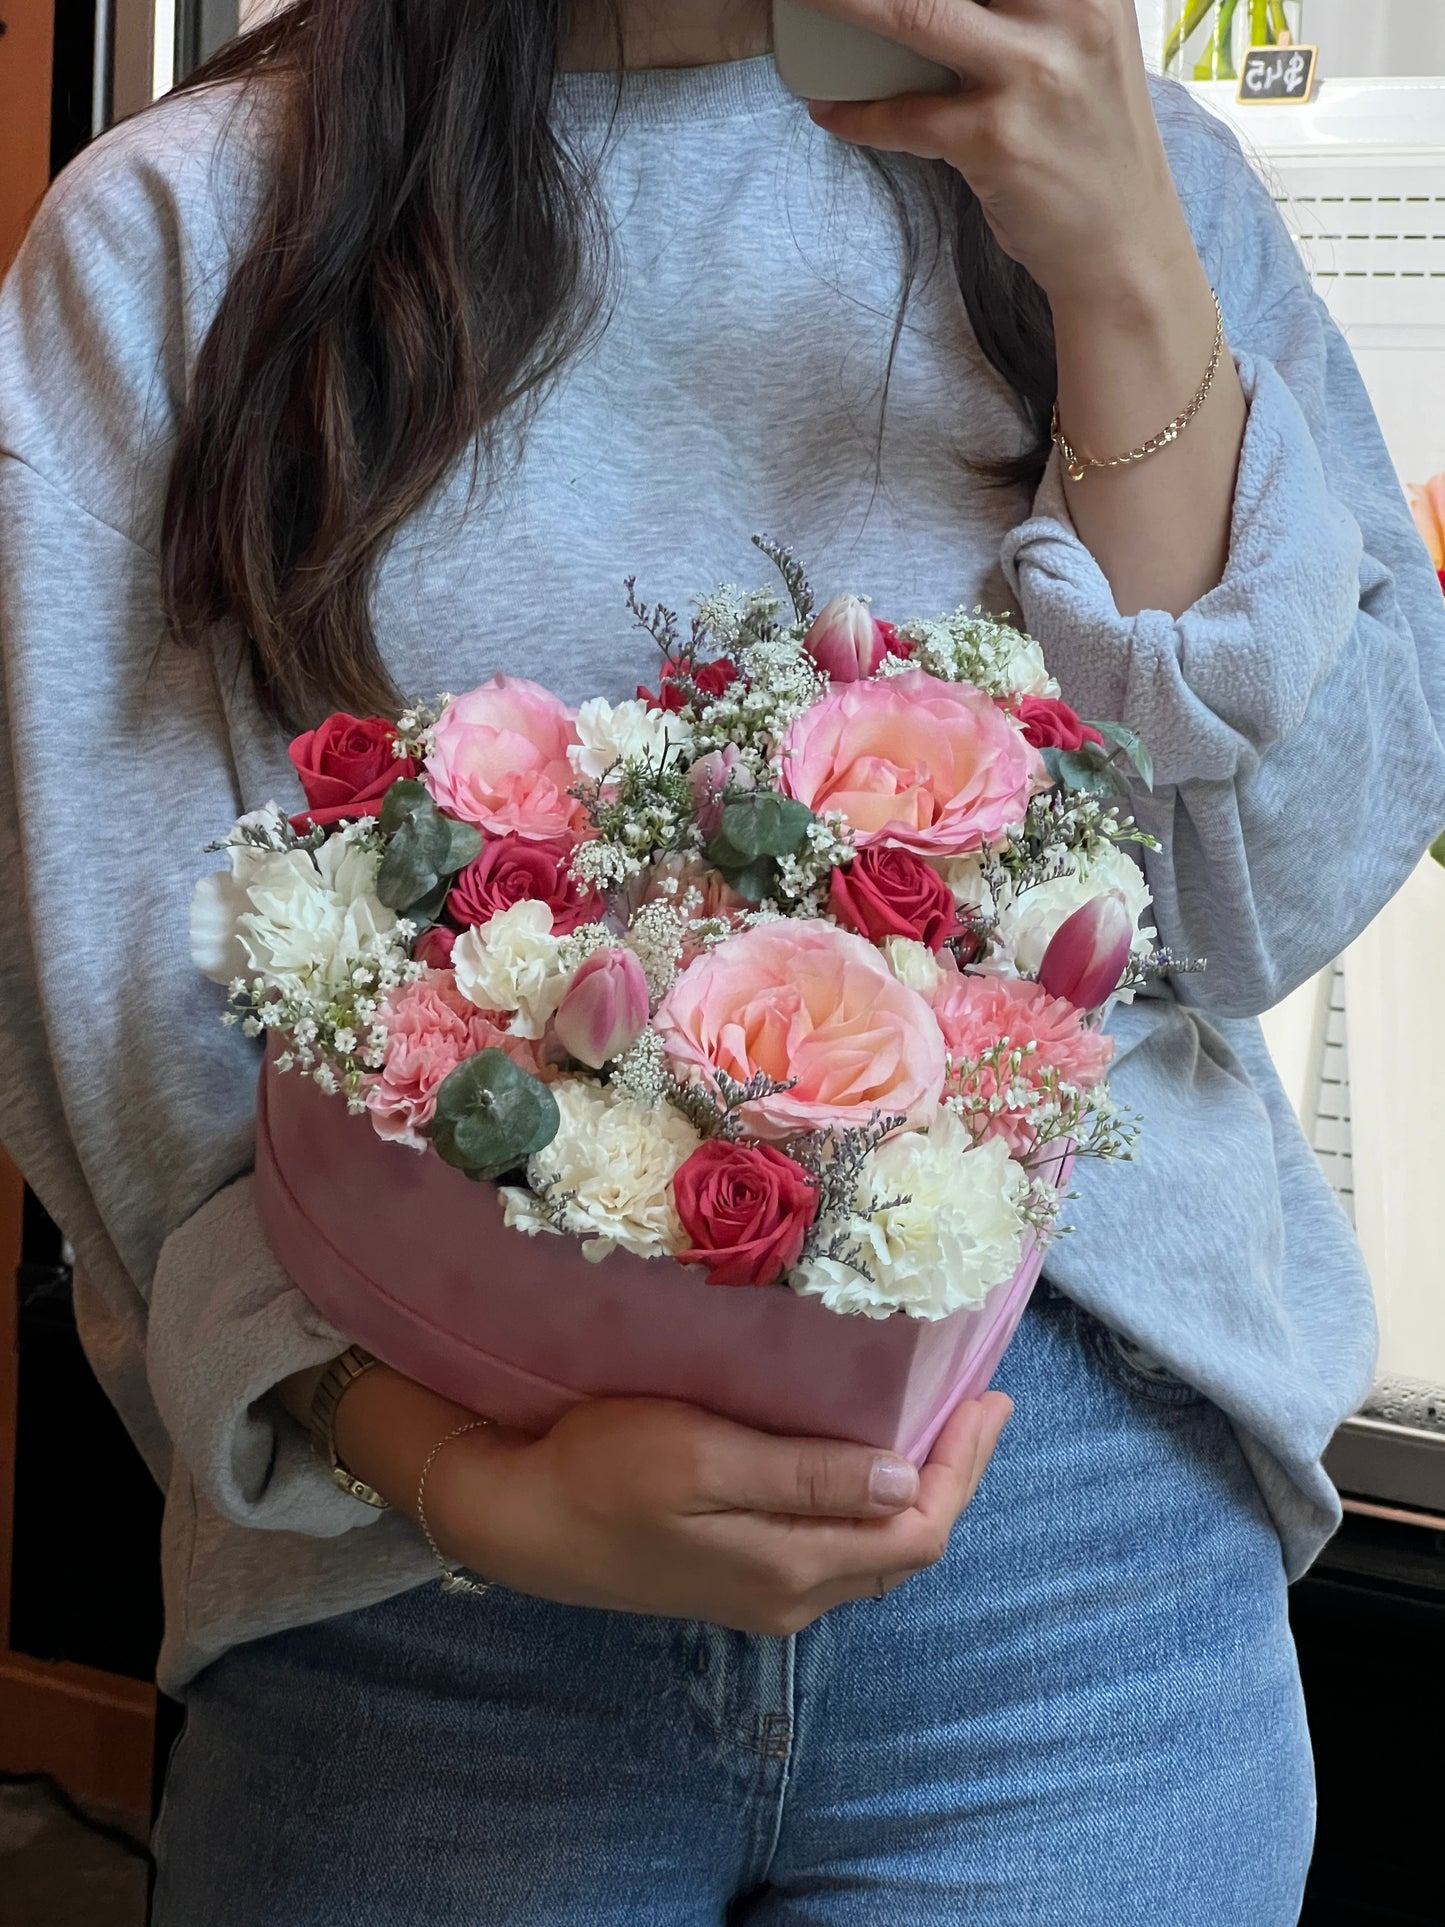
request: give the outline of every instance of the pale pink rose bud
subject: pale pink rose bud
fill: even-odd
[[[689,768],[688,775],[700,830],[705,837],[713,837],[721,826],[722,798],[726,791],[737,793],[756,789],[756,777],[733,744],[703,756]]]
[[[648,1021],[649,1005],[646,980],[640,960],[630,949],[612,948],[595,952],[581,965],[557,1011],[554,1023],[555,1035],[574,1060],[597,1070],[629,1048],[641,1034]]]
[[[831,600],[815,619],[805,639],[803,647],[820,669],[835,683],[850,683],[872,678],[888,652],[885,633],[862,598],[846,593]]]
[[[1129,958],[1134,932],[1133,921],[1123,894],[1115,889],[1086,903],[1061,925],[1048,944],[1038,970],[1038,982],[1050,995],[1067,1000],[1081,1010],[1090,1011],[1101,1007],[1118,986]]]

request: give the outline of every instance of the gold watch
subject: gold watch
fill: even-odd
[[[310,1434],[314,1448],[339,1488],[359,1500],[378,1509],[389,1509],[389,1502],[370,1486],[350,1472],[337,1458],[334,1435],[336,1409],[342,1394],[350,1384],[379,1360],[355,1344],[326,1367],[314,1388],[310,1407]]]

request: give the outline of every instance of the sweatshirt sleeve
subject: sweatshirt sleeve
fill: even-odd
[[[0,920],[0,1138],[72,1244],[88,1295],[106,1309],[109,1381],[130,1387],[122,1416],[162,1477],[153,1443],[161,1431],[210,1506],[237,1524],[331,1537],[381,1516],[336,1488],[271,1390],[285,1376],[336,1355],[347,1340],[313,1310],[266,1250],[250,1191],[257,1048],[218,1022],[224,993],[198,975],[188,955],[187,904],[196,877],[214,862],[203,853],[242,809],[218,664],[165,636],[154,529],[204,266],[181,234],[173,183],[135,157],[126,131],[83,156],[45,203],[0,296],[0,856],[7,912]]]
[[[1056,453],[1028,521],[1009,535],[1004,556],[1028,628],[1041,642],[1069,700],[1086,716],[1122,721],[1140,734],[1155,758],[1156,789],[1132,794],[1129,807],[1161,846],[1145,858],[1161,939],[1174,953],[1208,959],[1204,973],[1174,979],[1180,999],[1227,1017],[1263,1012],[1337,956],[1399,888],[1445,821],[1445,601],[1415,529],[1354,359],[1310,281],[1275,206],[1228,131],[1170,91],[1161,97],[1161,122],[1204,263],[1217,289],[1249,410],[1236,490],[1227,567],[1220,583],[1178,618],[1158,610],[1121,617],[1102,572],[1074,530]]]

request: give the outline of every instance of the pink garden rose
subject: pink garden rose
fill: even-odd
[[[574,712],[544,688],[529,680],[498,675],[480,688],[449,703],[435,727],[433,749],[424,766],[423,779],[437,805],[459,819],[497,835],[514,834],[535,842],[576,836],[585,824],[580,803],[567,793],[576,780],[566,751],[578,742]]]
[[[1114,1054],[1114,1039],[1084,1027],[1084,1012],[1029,981],[982,975],[945,973],[933,998],[933,1011],[948,1050],[951,1088],[958,1089],[957,1066],[964,1060],[976,1061],[1006,1037],[1015,1046],[1036,1045],[1036,1050],[1024,1059],[1018,1076],[1036,1089],[1044,1072],[1055,1071],[1062,1082],[1087,1091],[1103,1081]],[[1027,1154],[1034,1137],[1024,1112],[1005,1108],[990,1120],[981,1135],[1003,1137],[1013,1157]],[[988,1099],[996,1094],[997,1081],[991,1069],[984,1069],[968,1081],[968,1093]]]
[[[829,1125],[866,1125],[877,1114],[902,1116],[911,1126],[927,1126],[937,1113],[945,1070],[943,1036],[924,999],[895,979],[878,951],[865,940],[818,919],[764,923],[736,935],[690,964],[663,1001],[654,1020],[666,1053],[681,1077],[721,1072],[743,1085],[760,1072],[779,1085],[793,1080],[793,1088],[743,1106],[742,1121],[755,1137],[776,1140]]]
[[[1040,756],[997,703],[971,686],[947,683],[916,669],[881,680],[838,685],[791,724],[781,742],[780,783],[784,791],[817,812],[840,811],[852,828],[859,848],[876,841],[936,857],[968,854],[1022,821],[1031,795],[1047,781]]]
[[[383,1068],[366,1093],[366,1103],[377,1135],[421,1151],[428,1147],[422,1132],[434,1115],[437,1090],[446,1077],[465,1060],[488,1048],[500,1048],[522,1068],[536,1074],[535,1056],[526,1042],[507,1033],[491,1014],[480,1011],[463,997],[450,970],[429,973],[388,993],[381,1007],[381,1021],[388,1031]]]

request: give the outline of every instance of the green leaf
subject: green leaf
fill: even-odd
[[[749,903],[756,905],[775,893],[778,881],[776,860],[764,857],[753,865],[727,872],[727,880],[730,886]]]
[[[1136,733],[1119,723],[1094,722],[1088,725],[1098,731],[1115,750],[1123,753],[1135,770],[1146,787],[1153,790],[1153,766],[1151,756]]]
[[[1089,794],[1109,794],[1115,789],[1115,782],[1107,765],[1096,753],[1091,756],[1081,752],[1064,751],[1059,754],[1059,778],[1069,790]]]
[[[383,905],[399,913],[409,913],[424,900],[430,902],[445,882],[478,854],[484,840],[475,828],[439,813],[431,797],[418,782],[402,781],[394,784],[383,802],[382,827],[391,831],[391,839],[378,871],[376,890]],[[403,792],[393,809],[391,800]]]
[[[468,865],[480,854],[484,840],[480,831],[473,826],[440,814],[437,820],[445,827],[448,839],[443,856],[442,870],[444,874],[453,875]]]
[[[1441,834],[1430,847],[1429,855],[1438,863],[1445,867],[1445,831]]]
[[[419,781],[412,779],[401,779],[390,787],[384,798],[380,815],[380,826],[386,833],[393,833],[420,809],[434,807],[429,794]]]
[[[429,1129],[430,1139],[443,1160],[476,1180],[494,1179],[516,1168],[552,1141],[560,1126],[560,1112],[551,1091],[499,1049],[487,1049],[465,1061],[446,1078],[438,1089],[435,1114]]]
[[[763,856],[783,857],[799,853],[805,843],[808,830],[815,819],[812,812],[803,804],[772,791],[760,790],[739,797],[725,804],[717,842],[733,851],[738,863],[748,864]]]

